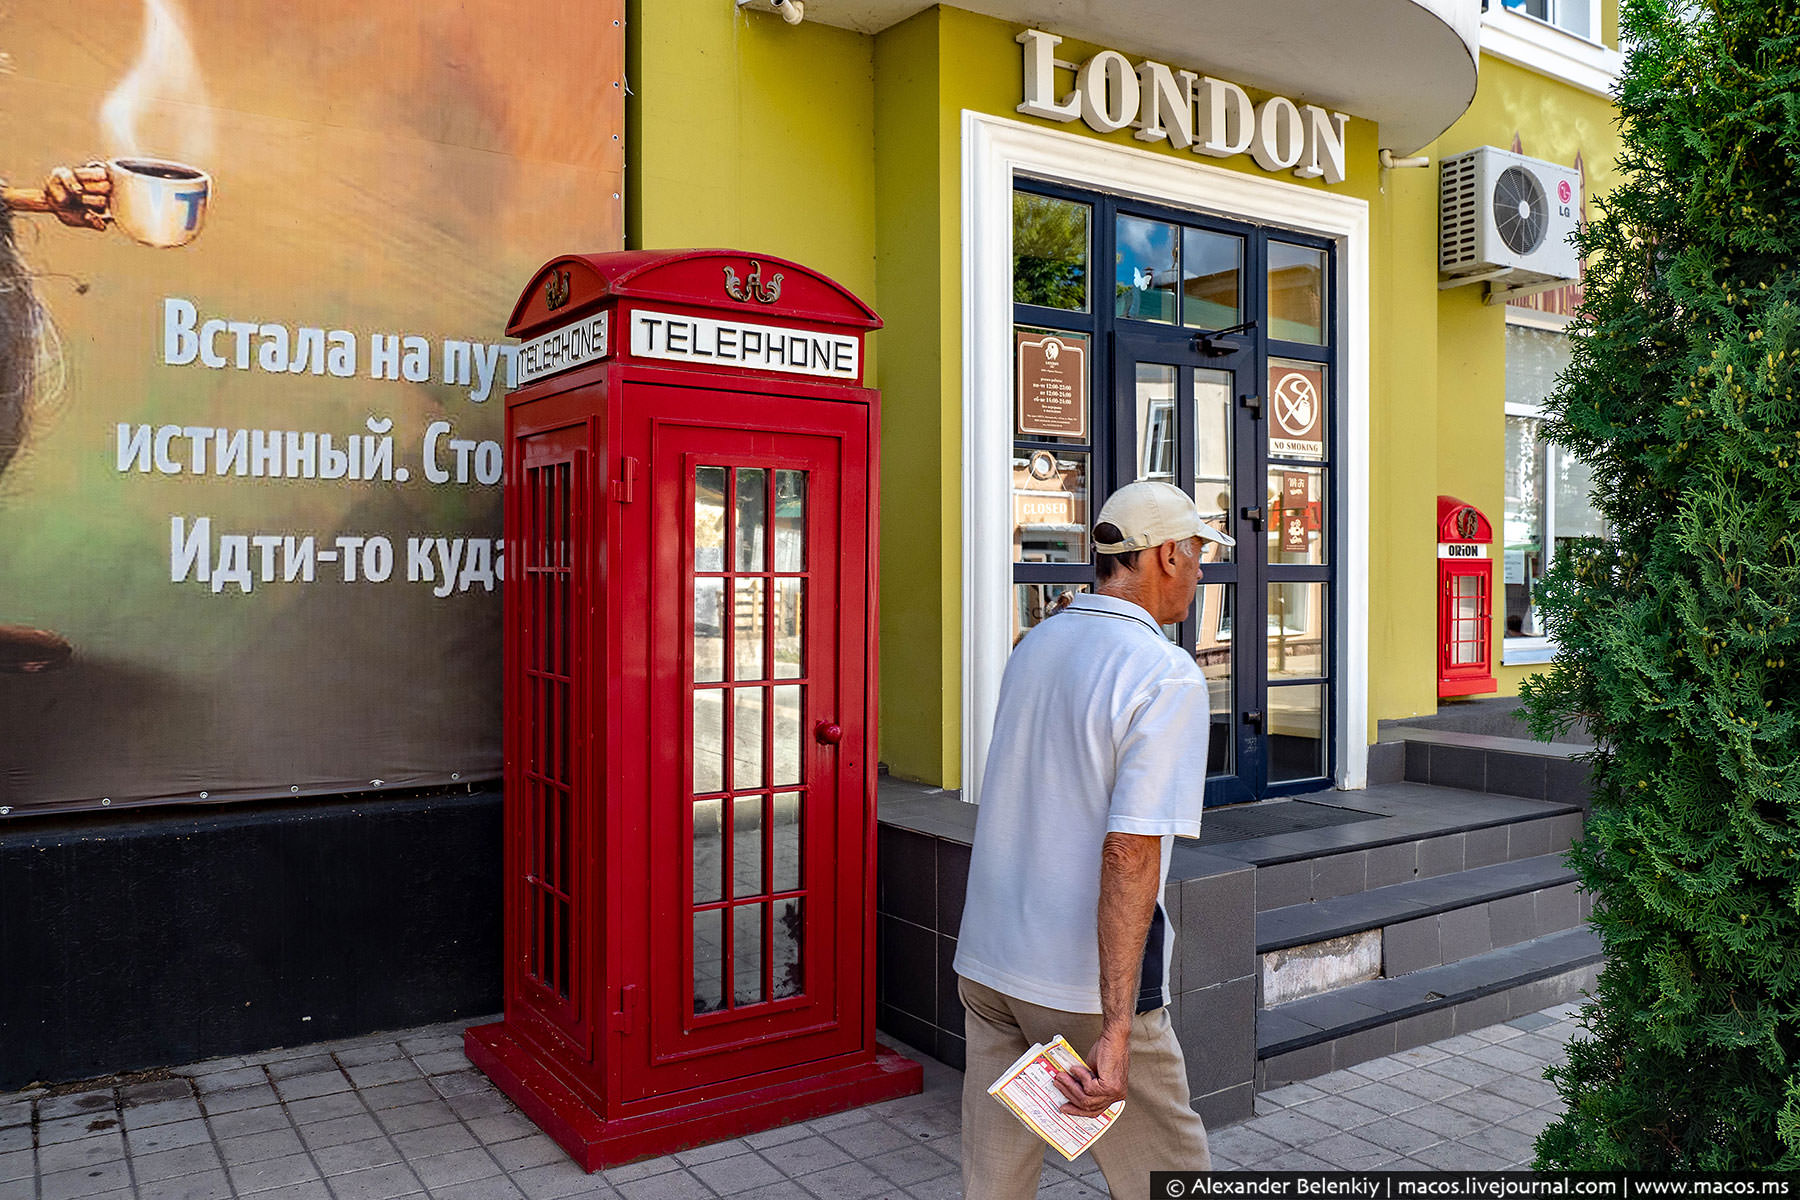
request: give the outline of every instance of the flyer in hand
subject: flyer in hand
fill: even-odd
[[[1054,1083],[1055,1071],[1086,1064],[1060,1034],[1051,1043],[1034,1045],[1014,1063],[988,1088],[988,1093],[1007,1106],[1028,1127],[1070,1161],[1086,1150],[1108,1129],[1124,1107],[1124,1100],[1117,1101],[1096,1117],[1070,1115],[1058,1111],[1066,1100]]]

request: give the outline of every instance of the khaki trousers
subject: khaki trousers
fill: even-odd
[[[1049,1042],[1060,1033],[1085,1057],[1101,1030],[1101,1015],[1063,1012],[1022,1001],[965,978],[959,978],[959,992],[965,1008],[966,1065],[963,1098],[962,1164],[965,1200],[1029,1200],[1037,1193],[1046,1144],[985,1090],[1034,1043]],[[1103,1171],[1113,1200],[1137,1200],[1147,1194],[1150,1170],[1211,1170],[1208,1140],[1201,1118],[1191,1108],[1184,1058],[1165,1008],[1135,1017],[1132,1028],[1127,1100],[1119,1118],[1089,1151]]]

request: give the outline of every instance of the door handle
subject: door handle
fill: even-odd
[[[828,720],[822,720],[816,723],[814,731],[816,740],[823,745],[838,745],[842,737],[842,730],[839,725]]]
[[[1251,522],[1255,530],[1259,531],[1263,530],[1264,512],[1262,506],[1244,506],[1241,510],[1241,515],[1244,520]]]
[[[1243,713],[1243,719],[1244,723],[1255,728],[1259,731],[1263,728],[1264,714],[1262,710],[1251,710]]]

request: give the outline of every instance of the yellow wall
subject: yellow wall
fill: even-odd
[[[811,21],[794,28],[766,15],[737,10],[724,0],[630,0],[628,7],[628,120],[626,236],[628,248],[732,247],[790,258],[822,271],[866,299],[876,291],[873,234],[875,210],[873,40]]]
[[[950,748],[959,745],[961,572],[960,501],[961,391],[958,365],[960,242],[956,195],[944,187],[941,86],[942,26],[937,10],[928,10],[876,37],[877,307],[885,316],[882,432],[881,755],[897,776],[956,786],[960,763]]]
[[[1432,335],[1437,309],[1436,229],[1438,190],[1435,158],[1432,167],[1383,170],[1381,201],[1372,210],[1371,491],[1369,614],[1369,737],[1374,740],[1378,720],[1432,712],[1436,703],[1435,514],[1440,349]]]

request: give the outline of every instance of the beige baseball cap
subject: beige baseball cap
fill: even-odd
[[[1139,480],[1114,491],[1100,510],[1096,524],[1110,523],[1120,530],[1125,539],[1115,542],[1095,542],[1095,551],[1104,554],[1119,554],[1146,549],[1170,541],[1180,541],[1194,536],[1226,546],[1235,545],[1235,539],[1206,523],[1185,491],[1166,482]]]

